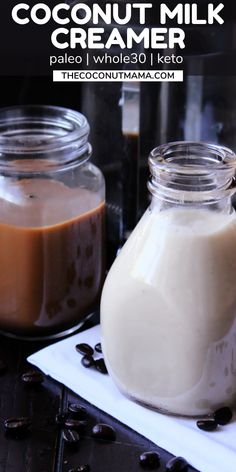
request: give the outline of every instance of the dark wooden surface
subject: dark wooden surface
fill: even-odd
[[[41,386],[28,388],[24,385],[21,379],[21,374],[33,368],[26,361],[27,356],[42,347],[42,343],[29,343],[0,337],[0,358],[5,360],[8,366],[8,372],[0,377],[0,472],[67,472],[73,467],[83,464],[89,464],[92,472],[142,472],[139,463],[139,454],[145,451],[156,450],[161,454],[162,466],[157,470],[164,472],[166,462],[171,458],[170,454],[157,447],[148,440],[118,422],[93,406],[72,393],[67,388],[47,377]],[[68,402],[77,401],[85,406],[88,412],[89,420],[85,433],[77,447],[73,450],[65,444],[60,430],[55,424],[55,415],[59,412],[67,411]],[[30,416],[32,420],[32,429],[26,437],[19,439],[6,437],[4,426],[4,419],[14,416]],[[91,438],[91,427],[98,422],[104,422],[113,426],[116,430],[117,435],[115,443],[106,443],[98,442]],[[183,456],[184,454],[184,437],[183,439]],[[189,467],[189,472],[195,470]]]

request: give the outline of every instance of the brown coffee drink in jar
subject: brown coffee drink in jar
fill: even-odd
[[[77,327],[95,310],[98,305],[104,276],[104,182],[101,172],[92,164],[85,162],[86,154],[90,155],[90,147],[83,149],[83,153],[72,162],[68,162],[65,150],[52,161],[53,149],[50,153],[46,150],[48,159],[37,159],[32,157],[32,151],[29,157],[10,161],[9,175],[1,175],[0,181],[0,331],[22,337],[39,337],[55,335]],[[71,118],[64,109],[47,108],[42,111],[55,120],[64,113],[65,127]],[[74,119],[80,120],[77,132],[81,132],[82,127],[86,128],[83,132],[88,134],[88,126],[85,118],[75,112],[70,112]],[[23,115],[29,113],[36,115],[38,122],[44,120],[39,114],[39,106],[21,111]],[[32,146],[39,146],[29,129],[28,139]],[[1,112],[0,114],[0,138],[1,136]],[[56,136],[54,146],[58,146]],[[0,168],[5,163],[0,161]]]

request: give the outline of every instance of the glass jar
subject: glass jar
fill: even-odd
[[[215,145],[200,143],[178,142],[160,146],[151,153],[149,163],[152,176],[149,182],[149,189],[152,195],[151,204],[136,227],[115,261],[106,279],[101,300],[102,345],[109,372],[120,390],[134,400],[165,413],[192,416],[202,416],[223,405],[232,405],[236,398],[236,215],[231,204],[231,198],[235,190],[233,183],[236,164],[236,157],[231,150]]]
[[[98,303],[104,278],[104,214],[105,186],[103,176],[99,169],[89,162],[91,147],[88,142],[89,126],[85,117],[76,111],[57,107],[43,106],[29,106],[0,109],[0,317],[0,329],[2,333],[25,338],[35,338],[65,334],[74,330],[94,311]]]

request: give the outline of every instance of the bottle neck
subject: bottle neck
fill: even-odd
[[[179,142],[161,146],[153,151],[149,158],[149,164],[151,172],[151,176],[148,185],[149,190],[153,196],[153,205],[157,205],[163,208],[168,208],[172,206],[180,206],[197,208],[201,207],[206,209],[228,213],[232,212],[232,206],[231,199],[236,189],[234,185],[234,177],[236,165],[236,157],[232,151],[224,147],[202,143],[197,143]]]
[[[159,196],[153,195],[152,196],[150,208],[160,211],[169,210],[174,208],[195,209],[201,209],[207,211],[212,211],[224,214],[230,215],[235,211],[232,202],[232,198],[222,199],[218,202],[212,203],[214,202],[208,203],[204,202],[204,204],[200,203],[192,202],[174,201],[170,201],[166,199],[159,198]]]

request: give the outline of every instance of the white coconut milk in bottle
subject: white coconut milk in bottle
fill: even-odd
[[[101,305],[102,343],[105,358],[109,372],[120,390],[130,398],[166,413],[191,416],[202,416],[224,405],[232,406],[236,399],[236,216],[231,204],[231,198],[235,190],[232,184],[236,162],[234,152],[219,146],[202,143],[179,142],[160,146],[151,153],[149,161],[152,176],[148,186],[152,196],[151,204],[117,257],[107,277],[103,291]]]

